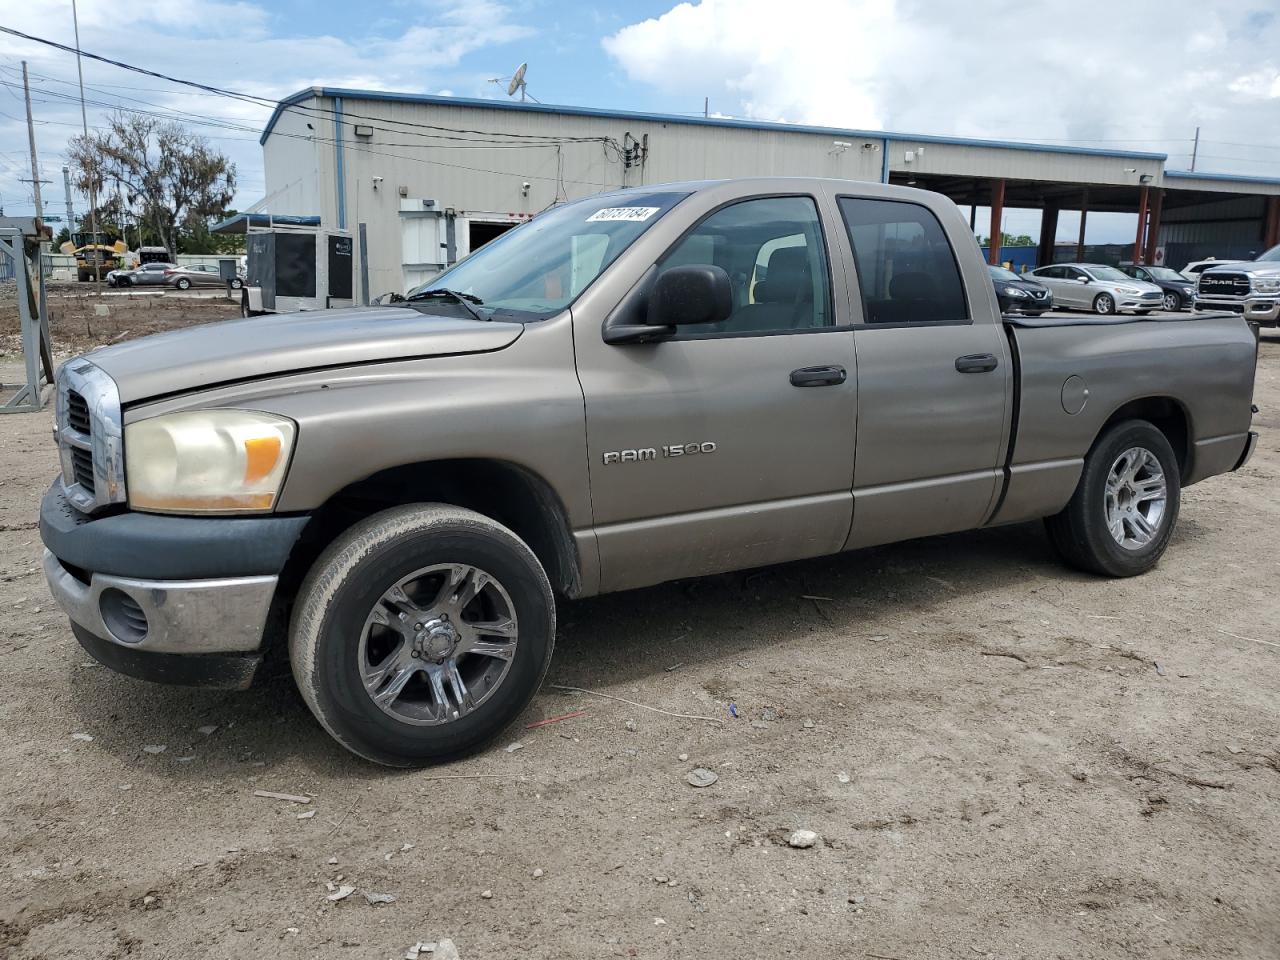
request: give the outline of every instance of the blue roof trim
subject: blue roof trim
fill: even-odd
[[[556,114],[613,119],[814,134],[869,139],[941,144],[1093,156],[1100,156],[1165,161],[1168,154],[1111,150],[1018,142],[861,130],[850,128],[800,125],[776,122],[697,117],[536,103],[439,96],[435,95],[340,88],[312,87],[294,94],[279,102],[260,138],[260,143],[265,143],[280,115],[290,106],[314,97],[322,97],[415,103]]]
[[[1274,185],[1280,185],[1280,178],[1276,178],[1246,175],[1241,175],[1172,170],[1166,170],[1163,175],[1167,178],[1199,179],[1213,181],[1238,182]]]
[[[270,226],[274,224],[284,226],[298,226],[319,227],[321,223],[321,217],[313,215],[275,215],[259,212],[252,213],[239,213],[218,223],[211,228],[211,232],[231,232],[232,228],[239,226]]]

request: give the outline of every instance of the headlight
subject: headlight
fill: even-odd
[[[296,427],[293,421],[278,416],[243,410],[212,409],[164,415],[126,425],[124,435],[128,505],[137,510],[170,513],[241,513],[270,511],[274,507],[294,443]]]
[[[1019,288],[1011,287],[1006,287],[1004,290],[1004,295],[1016,298],[1024,298],[1028,296],[1026,292]]]
[[[1252,281],[1255,290],[1262,293],[1273,293],[1280,292],[1280,277],[1255,277]]]
[[[1139,288],[1121,286],[1116,288],[1117,292],[1129,295],[1137,295],[1142,292]]]

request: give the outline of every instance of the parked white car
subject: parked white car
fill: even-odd
[[[1105,315],[1126,311],[1143,314],[1162,308],[1163,292],[1159,286],[1130,277],[1115,267],[1097,264],[1055,264],[1032,271],[1030,275],[1049,288],[1053,295],[1055,308],[1088,310]]]
[[[1193,282],[1197,282],[1201,273],[1206,269],[1213,267],[1236,263],[1241,261],[1231,260],[1219,260],[1212,258],[1199,261],[1194,261],[1186,265],[1180,272],[1187,278]]]

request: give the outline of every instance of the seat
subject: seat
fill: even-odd
[[[793,329],[813,325],[813,288],[808,247],[786,247],[773,250],[766,265],[766,279],[757,282],[754,289],[754,302],[740,307],[726,323],[724,328],[736,332],[754,332]]]

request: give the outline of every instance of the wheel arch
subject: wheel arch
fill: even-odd
[[[1181,478],[1187,477],[1192,467],[1193,448],[1191,419],[1185,405],[1176,398],[1168,396],[1148,396],[1127,401],[1116,409],[1099,428],[1092,439],[1088,449],[1092,450],[1111,427],[1120,422],[1132,419],[1146,420],[1161,431],[1169,442],[1177,459]]]
[[[317,556],[332,540],[358,521],[383,510],[412,503],[440,502],[473,510],[509,528],[527,544],[542,565],[556,592],[570,598],[581,594],[581,566],[566,509],[557,493],[544,478],[520,464],[498,459],[460,458],[409,463],[377,471],[340,489],[314,511],[287,566],[288,580],[299,583]]]

